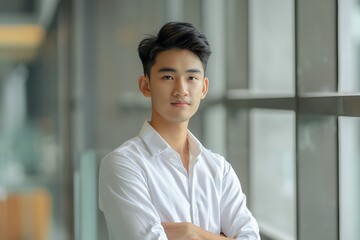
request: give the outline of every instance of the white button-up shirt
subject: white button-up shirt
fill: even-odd
[[[99,173],[99,205],[105,216],[110,240],[128,239],[126,240],[168,239],[160,222],[190,222],[208,231],[218,234],[222,232],[227,236],[239,239],[260,239],[258,225],[256,221],[246,206],[246,199],[236,175],[230,164],[221,156],[212,152],[205,148],[201,144],[189,131],[188,136],[190,155],[190,162],[188,172],[184,167],[178,153],[169,146],[149,123],[145,122],[139,136],[129,140],[108,155],[102,160]]]

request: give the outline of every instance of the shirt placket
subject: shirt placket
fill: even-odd
[[[191,204],[191,213],[192,223],[198,226],[200,225],[198,208],[196,198],[197,179],[196,168],[197,159],[193,159],[190,161],[189,170],[189,175],[188,179],[189,187],[189,197],[190,197],[189,201]]]
[[[166,158],[170,160],[171,163],[177,170],[183,174],[184,175],[179,178],[179,184],[183,184],[184,187],[186,192],[183,193],[187,201],[190,206],[190,211],[188,216],[189,216],[192,222],[193,217],[192,216],[192,204],[193,206],[191,195],[192,195],[191,191],[189,174],[184,167],[182,162],[178,153],[174,152],[171,149],[171,151],[166,154],[168,154]]]

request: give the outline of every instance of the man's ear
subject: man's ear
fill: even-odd
[[[200,99],[204,99],[208,91],[209,87],[209,80],[206,76],[204,79],[204,82],[202,92],[202,98]]]
[[[140,91],[145,97],[149,97],[151,96],[150,91],[150,85],[149,78],[145,76],[140,76],[138,79],[138,86]]]

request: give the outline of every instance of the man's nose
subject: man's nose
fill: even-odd
[[[187,84],[186,79],[181,79],[183,78],[176,80],[174,90],[173,92],[174,96],[187,96],[188,94],[188,88]]]

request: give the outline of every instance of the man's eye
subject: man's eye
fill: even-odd
[[[197,78],[193,76],[192,76],[187,79],[191,80],[197,80]]]
[[[162,79],[167,80],[172,80],[174,78],[171,76],[163,76]]]

